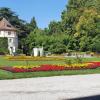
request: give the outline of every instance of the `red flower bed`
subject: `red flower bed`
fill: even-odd
[[[31,72],[44,71],[56,71],[69,70],[76,70],[89,69],[95,69],[99,67],[100,67],[100,62],[91,62],[86,66],[82,67],[74,66],[66,66],[68,67],[63,66],[53,65],[47,65],[49,64],[45,65],[41,65],[40,67],[35,67],[28,69],[29,68],[24,68],[10,67],[1,67],[0,69],[12,72],[16,73],[25,72]]]

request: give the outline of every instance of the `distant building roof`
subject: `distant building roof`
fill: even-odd
[[[0,30],[1,30],[14,31],[18,30],[13,26],[4,18],[0,21]]]

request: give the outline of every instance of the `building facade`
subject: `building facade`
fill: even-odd
[[[17,29],[12,26],[4,17],[0,22],[0,38],[7,38],[8,40],[8,48],[10,55],[14,55],[14,54],[18,48],[18,40]],[[2,47],[1,46],[1,48],[2,48]]]

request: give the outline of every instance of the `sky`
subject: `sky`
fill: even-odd
[[[37,24],[39,28],[43,28],[47,27],[50,22],[51,21],[56,20],[54,21],[59,21],[61,18],[61,12],[65,9],[65,5],[66,6],[68,1],[66,0],[0,0],[0,7],[7,7],[12,9],[10,10],[14,10],[12,11],[16,12],[16,14],[20,16],[18,17],[28,22],[30,22],[31,18],[34,16],[37,22]]]

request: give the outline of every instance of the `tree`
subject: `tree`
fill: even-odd
[[[63,32],[69,34],[70,34],[71,39],[70,40],[68,46],[69,49],[71,49],[85,51],[90,50],[92,43],[93,38],[99,34],[100,34],[100,5],[99,7],[100,1],[98,0],[69,0],[68,5],[67,5],[65,10],[62,12],[62,16],[61,17],[62,19],[61,22],[62,20],[63,30],[64,28]],[[88,42],[83,42],[86,41]]]
[[[0,53],[8,53],[8,42],[7,38],[0,38]]]
[[[14,12],[10,10],[12,9],[3,7],[1,8],[0,9],[0,19],[4,18],[3,17],[7,19],[7,20],[11,20],[12,15],[13,16],[16,16],[15,12]]]
[[[54,35],[58,34],[62,34],[63,32],[63,30],[61,22],[51,21],[49,25],[48,24],[49,29],[47,30],[49,30],[49,34],[52,35],[53,35],[56,34]]]
[[[93,39],[92,49],[95,53],[96,52],[100,53],[100,34],[98,35]]]
[[[31,23],[27,23],[26,26],[28,30],[29,33],[33,31],[35,31],[33,30],[38,28],[35,18],[36,17],[33,17],[30,22]]]
[[[94,9],[87,9],[87,11],[86,9],[81,17],[80,15],[79,21],[76,25],[76,33],[74,33],[78,36],[79,35],[83,36],[81,35],[87,35],[87,36],[91,35],[93,37],[98,34],[99,34],[99,29],[98,25],[100,22],[99,16],[96,10]]]
[[[24,21],[20,19],[19,19],[18,15],[15,15],[17,14],[10,9],[10,8],[3,7],[1,8],[0,9],[0,19],[5,18],[15,27],[19,30],[20,30],[20,32],[24,31],[25,30],[25,26],[24,28],[25,21]]]
[[[27,45],[29,45],[29,51],[33,51],[31,50],[35,47],[40,47],[44,45],[42,44],[46,41],[44,40],[45,36],[44,31],[40,29],[33,29],[35,30],[31,32],[28,36],[26,40]]]

